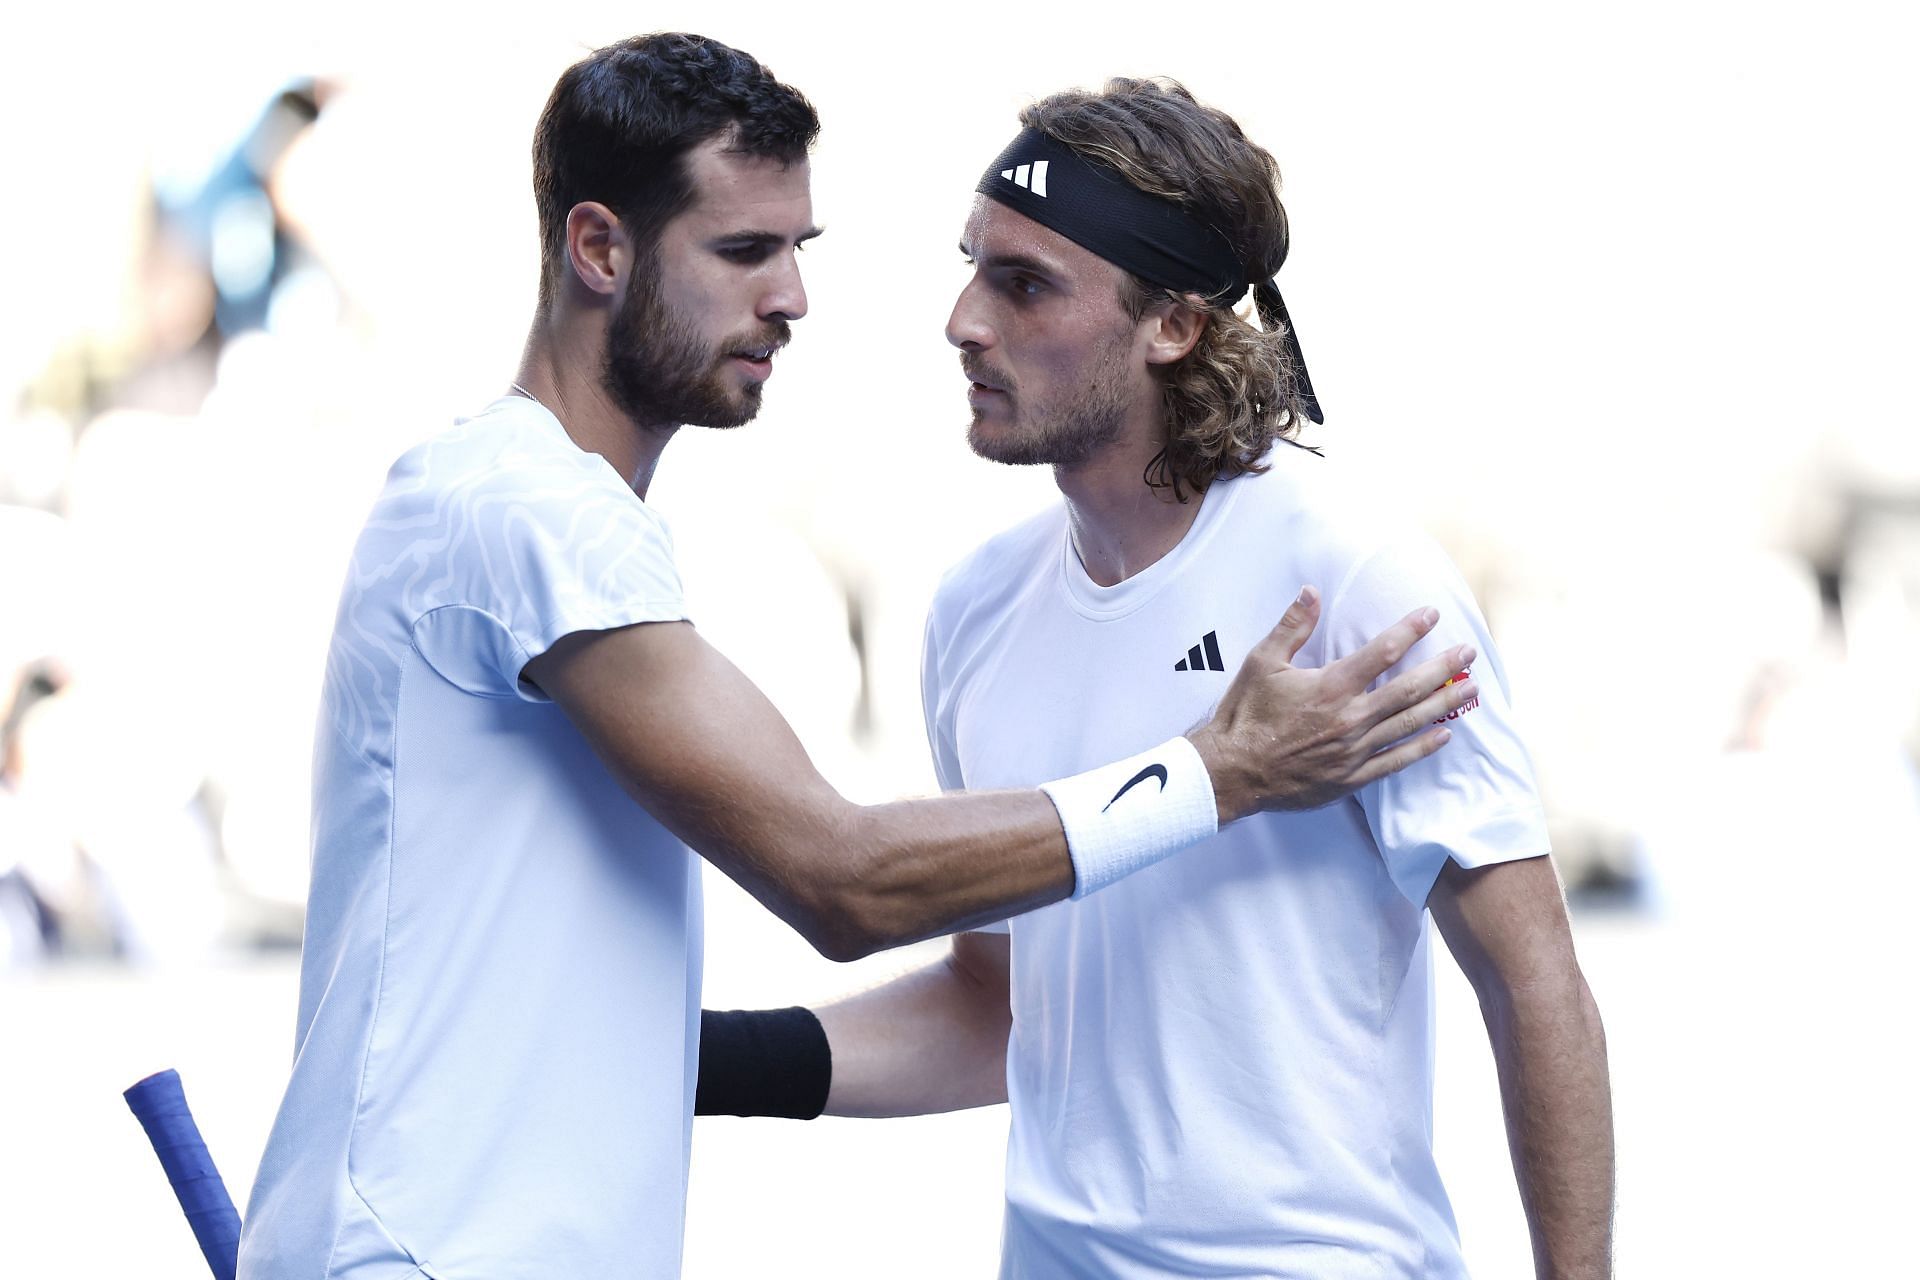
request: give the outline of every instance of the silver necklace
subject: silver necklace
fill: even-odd
[[[510,389],[551,413],[552,412],[539,398],[516,382],[510,382]]]

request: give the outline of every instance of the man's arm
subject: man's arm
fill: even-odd
[[[884,1117],[937,1113],[1006,1102],[1006,1051],[1010,1027],[1010,939],[1005,934],[963,933],[953,936],[950,952],[935,963],[815,1010],[831,1050],[831,1082],[824,1113],[843,1116]]]
[[[1604,1033],[1599,1014],[1575,957],[1563,896],[1551,860],[1545,856],[1467,870],[1448,860],[1430,894],[1429,907],[1448,946],[1476,990],[1495,1055],[1511,1154],[1532,1238],[1537,1276],[1560,1280],[1610,1277],[1614,1171],[1612,1115]]]
[[[1073,862],[1055,804],[1039,790],[964,794],[867,806],[849,803],[819,776],[789,726],[755,686],[685,623],[662,622],[567,635],[527,665],[522,675],[561,707],[623,784],[656,819],[745,888],[830,958],[843,959],[1016,914],[1067,896],[1075,887]],[[1262,809],[1317,806],[1434,752],[1446,739],[1445,729],[1407,737],[1465,700],[1471,685],[1442,686],[1461,656],[1452,650],[1369,693],[1367,687],[1432,627],[1433,611],[1417,611],[1358,652],[1322,669],[1296,669],[1290,663],[1317,620],[1318,597],[1307,591],[1241,667],[1210,722],[1188,735],[1210,775],[1222,823]]]

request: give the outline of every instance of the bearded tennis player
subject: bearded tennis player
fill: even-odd
[[[1451,674],[1478,695],[1447,713],[1453,745],[1328,806],[1249,818],[1099,894],[1026,911],[1003,928],[958,933],[944,962],[822,1011],[711,1014],[713,1062],[702,1064],[702,1109],[755,1112],[758,1081],[810,1081],[827,1112],[871,1117],[1011,1102],[1002,1275],[1009,1278],[1288,1277],[1298,1280],[1457,1280],[1468,1273],[1432,1149],[1433,926],[1477,990],[1494,1051],[1515,1172],[1541,1278],[1609,1276],[1614,1147],[1603,1027],[1577,962],[1531,766],[1511,717],[1507,677],[1473,595],[1437,546],[1342,486],[1336,467],[1292,439],[1320,409],[1275,278],[1290,245],[1276,162],[1229,118],[1171,83],[1115,79],[1101,92],[1058,93],[1024,111],[1020,134],[986,168],[959,243],[971,271],[946,328],[968,382],[973,449],[998,462],[1052,466],[1063,502],[984,545],[945,578],[927,618],[924,707],[937,775],[948,790],[1024,788],[1157,743],[1232,695],[1299,581],[1325,584],[1320,625],[1296,660],[1330,670],[1418,601],[1440,601],[1442,620],[1401,662],[1473,651]],[[1124,794],[1157,793],[1162,779],[1148,767],[1124,778]]]
[[[1433,610],[1412,607],[1351,659],[1308,671],[1290,662],[1318,620],[1317,593],[1290,594],[1215,712],[1036,786],[870,806],[850,804],[821,778],[778,713],[687,618],[668,528],[644,500],[660,454],[683,424],[724,428],[747,423],[807,301],[794,253],[814,234],[807,156],[819,124],[808,102],[747,55],[696,35],[634,38],[594,53],[563,74],[540,118],[532,151],[544,271],[524,360],[501,397],[398,459],[353,554],[328,659],[315,755],[312,869],[292,1073],[246,1211],[238,1274],[251,1280],[672,1276],[678,1274],[700,1018],[701,914],[695,854],[707,858],[835,959],[1101,892],[1258,810],[1318,806],[1437,752],[1447,736],[1426,723],[1463,704],[1456,653],[1430,658],[1382,688],[1377,679],[1433,627]]]

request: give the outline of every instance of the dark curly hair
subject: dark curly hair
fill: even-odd
[[[1286,258],[1289,235],[1277,164],[1271,154],[1247,138],[1230,115],[1200,103],[1175,80],[1114,78],[1099,93],[1076,89],[1052,95],[1022,110],[1019,120],[1115,171],[1139,189],[1175,202],[1226,236],[1253,279],[1271,276]],[[1295,383],[1293,363],[1276,320],[1264,315],[1258,328],[1233,310],[1242,289],[1211,299],[1164,289],[1128,274],[1122,284],[1121,305],[1136,320],[1161,301],[1205,312],[1207,323],[1195,348],[1162,379],[1169,439],[1145,471],[1148,485],[1171,489],[1178,500],[1205,490],[1213,480],[1266,469],[1260,460],[1276,440],[1295,437],[1307,413]]]
[[[570,67],[558,80],[537,124],[533,145],[534,185],[542,244],[541,311],[549,307],[560,266],[566,261],[566,219],[574,205],[593,200],[607,205],[642,246],[651,246],[666,223],[689,205],[693,192],[684,157],[699,144],[727,132],[730,150],[792,164],[805,158],[819,132],[819,119],[811,103],[752,57],[711,38],[685,33],[654,33],[607,45]]]

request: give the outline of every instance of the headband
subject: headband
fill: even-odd
[[[1110,167],[1098,163],[1047,134],[1030,128],[1024,129],[987,169],[975,190],[1072,241],[1146,282],[1180,292],[1195,292],[1217,303],[1232,303],[1251,285],[1264,326],[1283,329],[1298,391],[1311,421],[1324,422],[1285,305],[1272,278],[1251,279],[1225,235],[1176,202],[1141,191]]]

